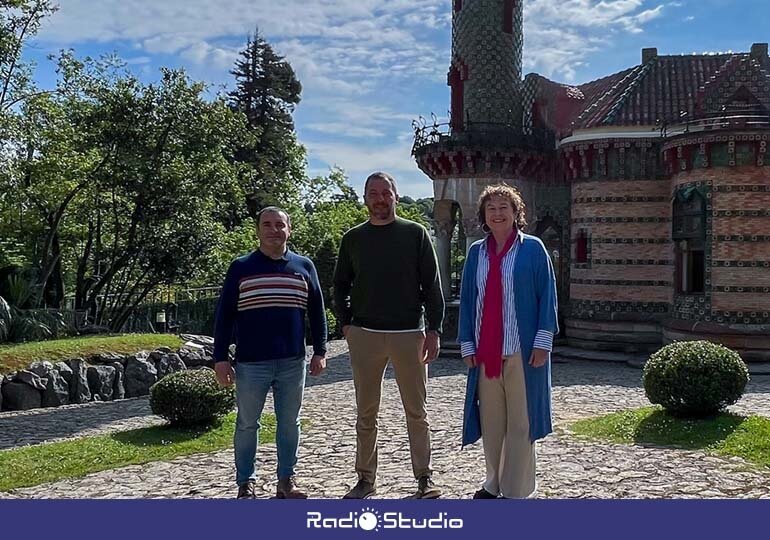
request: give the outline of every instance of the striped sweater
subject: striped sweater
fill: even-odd
[[[216,361],[226,360],[228,347],[232,342],[236,344],[236,362],[247,362],[298,357],[305,354],[305,315],[309,318],[314,354],[325,355],[327,331],[324,304],[315,267],[311,261],[288,250],[281,259],[274,260],[258,250],[233,261],[228,271],[216,311],[214,357]]]

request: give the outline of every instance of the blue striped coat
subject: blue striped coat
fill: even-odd
[[[520,233],[514,253],[506,256],[503,263],[504,291],[504,309],[509,313],[514,310],[516,316],[506,315],[504,319],[504,355],[509,355],[517,350],[521,352],[524,368],[531,441],[542,438],[552,431],[551,412],[551,373],[550,361],[540,368],[529,366],[529,359],[537,338],[539,348],[546,348],[544,337],[558,333],[556,282],[552,263],[544,245],[539,238]],[[458,340],[463,345],[464,355],[469,352],[468,343],[477,344],[479,323],[477,315],[479,300],[486,282],[479,278],[487,273],[479,271],[479,265],[487,264],[484,239],[474,243],[469,250],[464,267],[461,289]],[[468,374],[464,412],[462,445],[472,444],[481,437],[481,432],[477,390],[479,371],[478,367],[469,369]]]

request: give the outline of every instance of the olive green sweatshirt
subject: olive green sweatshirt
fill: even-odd
[[[444,302],[435,252],[426,229],[417,223],[397,217],[395,221],[386,225],[373,225],[368,221],[347,231],[341,241],[340,251],[334,275],[334,297],[337,316],[342,325],[352,324],[374,330],[409,330],[423,327],[423,314],[427,323],[427,330],[441,331],[444,313]]]

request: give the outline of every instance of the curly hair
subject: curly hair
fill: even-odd
[[[482,228],[486,225],[485,212],[485,205],[493,196],[498,196],[509,200],[512,206],[515,216],[515,225],[519,230],[523,230],[527,227],[525,208],[526,206],[520,193],[516,188],[505,184],[498,184],[485,187],[478,201],[478,216],[479,222]]]

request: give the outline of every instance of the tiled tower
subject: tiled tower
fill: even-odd
[[[454,292],[450,283],[457,283],[456,268],[450,268],[451,239],[459,218],[467,247],[482,235],[477,219],[476,206],[480,194],[487,185],[504,182],[519,189],[527,206],[528,231],[538,234],[549,229],[554,242],[548,244],[549,250],[557,254],[566,249],[569,190],[566,181],[554,186],[555,142],[553,131],[540,129],[529,122],[524,125],[522,66],[523,32],[523,0],[452,0],[452,53],[447,82],[451,89],[451,112],[448,124],[416,125],[416,137],[413,151],[419,167],[432,179],[434,188],[434,216],[438,256],[447,299],[451,300]],[[547,208],[564,207],[560,224]],[[450,301],[448,313],[450,336],[454,312]],[[548,202],[561,199],[558,205]]]
[[[452,128],[459,130],[487,129],[500,126],[521,127],[521,101],[520,97],[523,37],[522,28],[523,4],[521,0],[454,0],[453,11],[452,55],[448,79],[452,91],[451,114]]]

